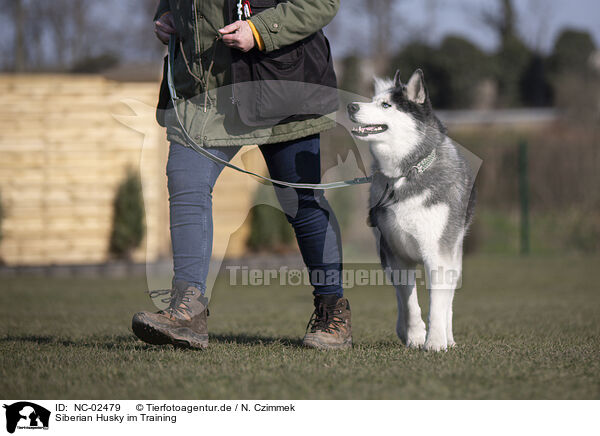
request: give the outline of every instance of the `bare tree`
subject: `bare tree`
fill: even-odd
[[[479,10],[479,17],[482,23],[484,24],[494,31],[499,37],[501,46],[503,45],[517,34],[517,17],[511,0],[498,0],[499,6],[496,10],[484,9]]]
[[[26,10],[26,5],[24,4],[24,0],[0,0],[0,9],[4,11],[8,21],[10,22],[10,26],[13,30],[12,40],[13,50],[12,62],[9,68],[16,72],[24,71],[26,67],[26,46],[25,42]]]
[[[422,39],[427,43],[431,43],[432,29],[435,29],[437,26],[437,13],[439,4],[439,0],[425,0],[424,3],[426,19],[425,23],[423,27],[423,35]]]
[[[2,60],[2,67],[19,72],[30,70],[69,70],[74,64],[90,59],[107,55],[141,61],[159,60],[164,47],[155,40],[152,29],[152,18],[158,1],[150,0],[105,0],[101,2],[90,0],[0,0],[1,22],[0,32],[2,36],[0,43],[8,54]]]
[[[382,73],[387,67],[391,54],[391,44],[393,36],[396,33],[394,27],[396,23],[394,6],[398,3],[397,0],[365,0],[366,12],[370,22],[369,27],[372,40],[371,45],[372,49],[372,53],[376,55],[374,58],[375,64],[375,68],[378,74]]]
[[[25,70],[25,61],[26,57],[25,50],[25,12],[23,2],[22,0],[15,0],[13,4],[13,8],[15,31],[15,40],[14,71],[19,72]]]
[[[544,42],[549,39],[550,26],[549,25],[554,15],[554,10],[551,3],[544,0],[529,0],[528,5],[529,12],[531,17],[535,17],[537,18],[528,20],[533,23],[527,26],[531,28],[531,34],[527,35],[529,39],[529,43],[536,53],[542,53]]]
[[[89,27],[91,17],[88,16],[91,3],[89,0],[54,0],[51,2],[36,0],[40,3],[36,6],[43,17],[48,37],[52,42],[54,53],[53,57],[56,61],[58,67],[63,69],[67,68],[79,59],[85,56],[90,49],[88,43],[90,39],[89,34],[93,31]]]
[[[84,56],[84,51],[88,41],[86,29],[89,19],[87,12],[89,9],[90,0],[80,0],[75,3],[73,11],[73,23],[75,36],[72,49],[74,58],[78,59]]]

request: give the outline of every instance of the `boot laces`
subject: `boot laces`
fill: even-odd
[[[335,331],[340,331],[340,327],[344,324],[344,320],[339,315],[343,312],[334,305],[328,305],[321,303],[315,309],[307,325],[307,331],[310,327],[310,332],[314,333],[318,331],[322,331],[328,333],[332,333]]]
[[[164,295],[169,295],[169,296],[160,300],[160,301],[170,305],[165,309],[160,312],[174,316],[178,315],[191,317],[191,309],[187,303],[190,303],[192,296],[196,293],[192,290],[182,290],[171,289],[169,290],[157,290],[149,292],[150,298],[155,298]]]

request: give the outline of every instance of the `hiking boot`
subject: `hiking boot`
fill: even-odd
[[[155,313],[145,312],[136,313],[132,320],[132,329],[135,335],[144,342],[155,345],[162,345],[171,344],[175,346],[189,348],[206,348],[208,344],[207,318],[208,314],[208,299],[202,295],[201,291],[195,287],[189,286],[187,282],[177,281],[173,290],[151,291],[151,295],[170,295],[161,301],[169,304],[168,308]]]
[[[351,323],[351,313],[349,303],[347,299],[335,296],[323,295],[316,295],[314,301],[315,309],[307,326],[307,332],[303,340],[303,345],[308,347],[322,349],[333,349],[352,348]]]

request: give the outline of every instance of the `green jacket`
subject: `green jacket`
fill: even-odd
[[[268,128],[247,127],[238,118],[236,106],[229,101],[231,52],[221,41],[217,41],[218,30],[227,24],[224,11],[225,0],[160,0],[155,19],[170,11],[187,60],[187,66],[183,56],[177,56],[173,68],[173,77],[178,94],[193,102],[178,106],[183,124],[190,135],[197,143],[209,147],[276,143],[301,138],[335,127],[334,116],[327,116],[279,124]],[[266,52],[276,50],[303,39],[321,29],[331,21],[337,12],[341,0],[289,0],[254,15],[251,19],[264,42]],[[168,140],[186,144],[173,110],[168,110],[165,115]],[[204,97],[205,87],[208,91],[209,105],[204,109]],[[188,67],[195,76],[202,78],[202,83],[190,74]]]

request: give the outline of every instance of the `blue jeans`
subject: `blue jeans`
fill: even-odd
[[[167,169],[170,208],[171,234],[174,263],[174,281],[183,280],[204,291],[212,249],[213,234],[212,193],[214,185],[224,166],[214,162],[187,147],[172,142],[170,147]],[[321,191],[275,187],[277,197],[288,220],[294,229],[302,257],[308,269],[311,283],[314,288],[314,294],[343,296],[342,279],[342,257],[340,231],[334,214]],[[278,180],[297,183],[319,183],[321,178],[320,155],[320,139],[319,134],[293,141],[260,146],[271,177]],[[215,147],[207,149],[214,155],[229,162],[241,147]]]

